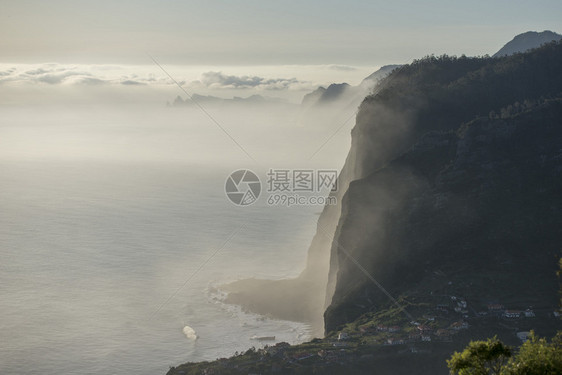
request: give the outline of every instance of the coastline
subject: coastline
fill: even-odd
[[[218,286],[217,289],[226,294],[223,303],[239,306],[243,311],[260,315],[269,318],[308,324],[311,328],[311,339],[315,337],[324,337],[323,311],[317,307],[323,302],[324,296],[318,286],[313,283],[305,281],[299,278],[290,279],[272,280],[250,278],[239,280]]]

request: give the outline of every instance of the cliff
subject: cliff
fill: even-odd
[[[393,174],[381,169],[408,151],[425,135],[431,132],[457,132],[460,127],[476,118],[507,114],[542,98],[557,97],[562,91],[562,45],[555,42],[530,52],[501,58],[437,57],[431,56],[401,67],[381,81],[373,94],[365,98],[360,107],[352,134],[352,144],[339,178],[339,191],[334,193],[339,204],[325,207],[318,220],[317,231],[309,248],[306,267],[297,279],[276,281],[262,280],[244,280],[227,286],[229,302],[243,305],[251,311],[268,314],[283,319],[307,321],[314,325],[316,335],[333,330],[343,323],[377,307],[353,308],[353,304],[364,305],[356,300],[361,293],[366,293],[369,282],[365,278],[360,283],[356,277],[365,277],[341,254],[340,245],[357,255],[368,271],[382,271],[381,275],[375,275],[388,287],[398,284],[407,286],[412,279],[399,279],[400,272],[392,276],[391,272],[395,267],[390,258],[370,258],[377,252],[371,245],[385,247],[373,233],[380,231],[378,211],[390,211],[398,209],[392,205],[393,199],[402,202],[416,191],[399,189],[389,198],[377,198],[383,205],[370,214],[363,210],[365,217],[355,211],[355,204],[362,206],[361,195],[355,195],[353,189],[346,194],[350,182],[355,181],[356,186],[375,172]],[[425,268],[413,257],[407,267],[419,270]],[[405,249],[395,256],[402,259],[411,251],[405,244]],[[432,173],[436,176],[443,166],[436,164]],[[357,224],[352,217],[365,224],[347,231]],[[395,247],[403,239],[397,233]],[[475,228],[484,223],[475,219]],[[385,197],[386,191],[379,191],[380,197]]]
[[[457,277],[465,276],[485,265],[511,262],[512,268],[482,270],[482,277],[528,278],[533,274],[548,274],[551,282],[537,281],[537,285],[554,285],[555,247],[561,238],[557,225],[562,224],[559,200],[554,196],[536,195],[532,192],[562,188],[562,182],[556,175],[557,163],[545,170],[541,160],[558,161],[561,116],[556,117],[557,105],[547,111],[541,106],[531,109],[539,98],[556,97],[562,92],[562,44],[553,43],[532,52],[504,58],[426,58],[403,68],[392,75],[378,94],[366,98],[361,106],[352,135],[352,147],[344,169],[352,182],[343,200],[342,212],[331,248],[331,262],[327,294],[330,305],[325,314],[325,327],[328,332],[376,307],[378,301],[389,299],[353,263],[358,262],[394,295],[420,284],[425,275],[444,269]],[[512,113],[531,111],[527,118],[522,112],[519,119],[528,128],[519,131],[516,124],[506,125]],[[488,142],[473,150],[477,128]],[[502,133],[511,149],[501,143],[495,131]],[[541,265],[532,266],[527,260],[530,256]],[[537,290],[521,290],[520,294],[531,295]],[[496,154],[501,145],[504,149],[501,157]]]
[[[560,285],[556,275],[562,239],[562,43],[552,43],[532,51],[501,58],[427,57],[394,71],[362,102],[352,134],[352,145],[340,176],[339,206],[327,206],[319,218],[318,229],[310,248],[306,268],[298,279],[277,281],[243,280],[229,286],[231,302],[243,304],[251,310],[288,319],[296,318],[318,323],[318,314],[324,310],[325,337],[293,347],[281,344],[213,362],[185,364],[170,370],[169,374],[215,373],[358,374],[423,374],[448,374],[445,360],[471,340],[497,336],[511,346],[521,343],[515,333],[534,330],[541,336],[550,336],[562,327],[558,314]]]
[[[558,301],[556,272],[562,234],[562,99],[553,99],[521,109],[521,113],[501,118],[479,118],[462,126],[456,132],[440,131],[426,133],[413,147],[384,167],[364,178],[352,182],[344,198],[342,215],[337,228],[332,253],[337,259],[335,290],[331,303],[325,314],[326,331],[333,331],[367,313],[387,308],[389,297],[365,275],[370,274],[394,298],[424,294],[426,303],[431,301],[431,295],[457,295],[471,301],[471,305],[483,311],[489,301],[499,301],[521,311],[527,308],[555,309]],[[357,262],[367,271],[358,272]]]

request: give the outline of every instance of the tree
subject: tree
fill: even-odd
[[[508,365],[505,372],[506,375],[555,375],[562,374],[562,332],[560,332],[552,339],[550,343],[544,338],[538,338],[532,331],[529,339],[521,347],[516,357]]]
[[[495,337],[484,341],[471,341],[467,347],[461,353],[455,352],[451,358],[447,362],[449,368],[452,374],[465,375],[500,375],[512,354],[511,348],[507,346]]]
[[[531,331],[529,338],[520,348],[516,355],[512,356],[511,349],[495,337],[486,341],[475,341],[470,343],[464,351],[460,353],[456,352],[447,362],[452,374],[465,375],[557,375],[562,374],[562,332],[558,332],[556,336],[549,342],[544,338],[540,338]]]

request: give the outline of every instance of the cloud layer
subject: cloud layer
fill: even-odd
[[[269,79],[257,76],[242,76],[226,75],[221,72],[216,72],[210,71],[203,74],[200,82],[207,87],[211,88],[232,89],[247,89],[249,88],[265,90],[280,90],[289,89],[295,86],[301,86],[304,82],[299,81],[295,78],[285,79],[287,78],[279,78]]]
[[[144,84],[141,80],[135,81],[135,75],[106,76],[103,72],[104,68],[100,67],[85,66],[68,66],[52,63],[47,64],[35,65],[25,65],[5,67],[0,70],[0,84],[9,82],[16,83],[25,83],[55,85],[67,84],[88,85],[115,84],[124,84],[128,85],[137,84]]]
[[[110,66],[68,65],[50,63],[36,65],[0,66],[0,84],[13,83],[39,84],[50,85],[80,85],[84,86],[115,85],[137,86],[142,85],[176,85],[173,81],[162,72],[152,72],[147,68],[134,70],[129,67]],[[228,75],[221,72],[209,71],[201,74],[199,79],[190,79],[186,77],[182,77],[182,73],[174,71],[172,75],[181,84],[188,88],[197,89],[201,88],[214,89],[235,89],[242,90],[246,89],[275,91],[284,90],[306,90],[315,88],[311,82],[299,80],[295,78],[267,78],[255,75]],[[136,71],[133,75],[130,70]]]

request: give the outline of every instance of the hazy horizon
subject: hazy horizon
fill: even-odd
[[[318,233],[321,224],[335,230],[343,198],[359,156],[353,153],[351,134],[361,101],[376,87],[376,79],[361,86],[363,80],[384,65],[406,64],[430,54],[481,56],[493,54],[518,34],[531,30],[562,32],[562,2],[543,0],[529,4],[494,0],[462,3],[439,0],[425,2],[356,0],[349,2],[321,1],[140,1],[2,0],[0,16],[0,257],[0,300],[2,340],[0,347],[0,372],[39,374],[161,374],[181,362],[208,360],[280,341],[298,344],[323,334],[324,283],[312,283],[319,297],[313,304],[314,319],[273,315],[230,305],[220,286],[236,280],[259,279],[285,280],[302,276],[310,263],[322,265],[306,275],[328,280],[333,233]],[[196,94],[226,99],[260,96],[271,100],[215,100],[203,97],[198,103],[173,105],[177,95],[185,100]],[[304,96],[323,86],[345,82],[354,87],[339,86],[324,97],[301,104]],[[383,136],[372,152],[384,154],[397,144]],[[268,201],[268,197],[308,198],[292,205]],[[388,115],[396,120],[388,134],[403,130],[403,119]],[[273,170],[293,181],[274,185]],[[339,175],[337,192],[322,177]],[[288,310],[303,310],[304,303],[288,304]],[[283,302],[274,298],[271,310]],[[245,180],[254,171],[259,179]]]
[[[5,36],[0,42],[3,55],[0,62],[37,63],[52,61],[63,64],[150,64],[146,54],[151,54],[167,65],[307,65],[329,64],[377,66],[395,63],[404,63],[427,54],[482,55],[495,52],[515,35],[525,31],[561,30],[559,15],[562,10],[560,2],[545,0],[529,3],[518,3],[499,1],[481,1],[464,3],[435,0],[424,2],[397,1],[392,3],[376,1],[358,0],[351,2],[323,2],[316,0],[304,2],[266,2],[246,0],[236,2],[174,1],[99,1],[95,2],[59,0],[49,1],[2,1],[3,10],[0,16],[0,32]]]

